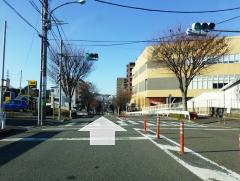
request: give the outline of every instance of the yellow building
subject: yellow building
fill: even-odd
[[[132,71],[133,77],[132,83],[132,87],[133,93],[131,103],[135,103],[137,107],[140,108],[158,104],[163,104],[167,103],[168,98],[171,97],[171,101],[178,102],[181,100],[181,93],[178,86],[179,84],[177,79],[173,73],[169,69],[165,68],[158,63],[152,59],[152,48],[153,47],[149,46],[142,52],[135,62],[135,66]],[[188,98],[194,97],[204,92],[215,91],[222,88],[223,86],[239,77],[240,79],[240,37],[237,36],[233,37],[228,37],[229,50],[229,54],[221,58],[219,62],[209,68],[201,75],[195,77],[189,86],[188,91]]]

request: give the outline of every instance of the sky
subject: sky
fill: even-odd
[[[193,22],[217,22],[240,15],[239,10],[217,13],[195,14],[177,14],[150,12],[121,8],[99,3],[92,0],[87,0],[86,4],[82,5],[77,4],[73,4],[57,9],[54,14],[59,19],[66,23],[63,27],[67,40],[83,39],[88,40],[122,41],[135,40],[147,40],[166,35],[168,29],[176,27],[180,25],[185,28],[189,28]],[[8,24],[7,33],[5,77],[8,71],[11,82],[11,86],[19,88],[20,84],[20,72],[23,71],[22,86],[27,85],[27,80],[37,80],[39,83],[40,73],[40,39],[37,33],[17,16],[2,0],[0,0],[0,62],[2,61],[4,22],[6,20]],[[116,81],[117,77],[126,77],[126,65],[130,62],[135,61],[145,47],[149,45],[148,43],[142,43],[130,45],[105,47],[95,46],[85,46],[88,44],[103,44],[101,43],[71,42],[74,47],[82,49],[86,52],[99,53],[99,59],[94,65],[94,69],[85,80],[93,82],[96,86],[100,93],[109,94],[116,94]],[[107,0],[105,1],[128,5],[153,9],[157,9],[187,11],[210,10],[240,7],[240,0],[203,0],[199,1],[187,0]],[[40,31],[40,15],[31,5],[28,0],[7,0],[15,8],[35,27]],[[216,29],[233,30],[240,30],[240,18],[222,24],[216,25]],[[71,2],[71,0],[49,0],[50,8],[51,9],[65,2]],[[54,83],[48,78],[47,87],[54,86]],[[38,0],[33,0],[40,10],[41,6]],[[50,41],[51,46],[56,46],[56,42]],[[233,36],[238,34],[229,33],[225,35]],[[56,27],[53,26],[53,30],[57,33]],[[2,68],[2,63],[0,63],[1,70]],[[48,37],[51,38],[51,32]]]

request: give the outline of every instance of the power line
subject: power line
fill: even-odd
[[[115,46],[128,45],[142,43],[156,43],[163,42],[163,40],[159,40],[159,38],[158,39],[148,40],[116,40],[110,40],[112,41],[104,40],[92,40],[82,39],[68,40],[64,40],[62,41],[73,42],[80,42],[97,43],[111,43],[109,44],[84,44],[80,45],[80,43],[78,46],[110,46]],[[186,33],[177,33],[179,34],[174,34],[170,36],[168,36],[160,37],[162,39],[171,37],[178,36],[185,34]],[[67,43],[70,45],[78,45],[69,43]],[[50,41],[55,39],[49,39]]]
[[[212,13],[224,12],[228,11],[239,10],[240,8],[240,7],[229,8],[225,9],[212,10],[196,11],[185,11],[169,10],[153,9],[144,8],[140,7],[126,5],[114,3],[109,2],[100,0],[93,0],[99,3],[101,3],[105,4],[119,7],[124,8],[139,10],[152,12],[167,13],[184,14],[195,14]]]
[[[221,24],[232,20],[240,18],[240,15],[236,16],[235,16],[231,18],[224,20],[221,21],[215,24]]]
[[[16,13],[14,14],[16,14],[28,25],[33,29],[39,34],[40,34],[40,33],[36,27],[35,27],[25,18],[10,4],[5,0],[2,1],[11,9]]]
[[[114,46],[129,45],[133,44],[144,43],[144,41],[140,41],[138,42],[133,42],[119,43],[105,44],[84,44],[80,45],[80,44],[77,46],[94,46],[103,47]],[[70,45],[77,45],[75,44],[67,44]],[[154,42],[158,42],[160,41],[156,41]],[[145,42],[146,44],[146,41]]]

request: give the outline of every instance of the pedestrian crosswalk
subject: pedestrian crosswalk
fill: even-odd
[[[126,120],[120,119],[119,120],[115,122],[117,124],[121,126],[132,126],[136,125],[143,124],[143,121],[135,121],[127,119]],[[160,121],[160,126],[165,127],[179,127],[180,125],[180,123],[176,121]],[[197,124],[191,121],[184,121],[185,128],[186,127],[208,127],[205,125]],[[147,121],[147,126],[156,126],[156,121],[150,120],[152,121]]]
[[[132,127],[135,126],[135,127],[143,125],[143,120],[139,120],[125,119],[117,118],[117,120],[112,120],[114,123],[118,125],[123,127],[132,126]],[[166,120],[164,121],[160,121],[160,126],[163,127],[174,127],[176,128],[180,126],[180,123],[177,121],[170,120]],[[185,120],[184,122],[184,126],[188,128],[197,127],[209,127],[206,125],[198,124],[191,121]],[[78,126],[82,127],[85,126],[90,123],[76,122],[71,122],[66,124],[65,123],[64,127],[73,127]],[[156,121],[152,120],[147,120],[147,126],[151,127],[155,127],[156,125]]]

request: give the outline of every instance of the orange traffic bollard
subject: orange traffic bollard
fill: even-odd
[[[144,114],[144,133],[147,133],[147,129],[146,118],[146,114]]]
[[[160,139],[160,118],[161,117],[157,116],[157,124],[156,131],[157,139]]]
[[[180,121],[180,154],[183,154],[184,152],[184,122],[182,121]]]

